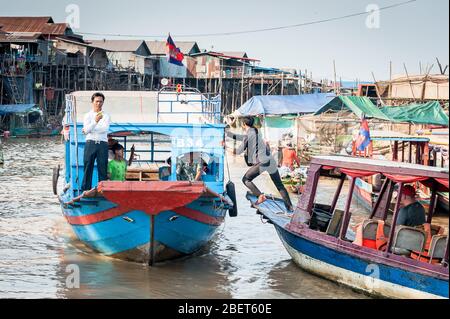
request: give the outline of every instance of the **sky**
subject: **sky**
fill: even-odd
[[[358,80],[366,81],[390,79],[390,60],[394,74],[405,74],[404,63],[409,74],[419,74],[420,64],[424,67],[434,65],[431,73],[440,73],[436,61],[437,56],[445,67],[449,61],[449,0],[417,0],[402,6],[379,11],[379,16],[366,14],[334,21],[278,30],[234,35],[201,37],[194,35],[252,30],[300,24],[366,12],[368,5],[375,5],[379,8],[408,1],[404,0],[323,0],[318,1],[302,0],[234,0],[221,1],[205,0],[182,1],[178,0],[164,1],[142,0],[110,1],[96,0],[21,0],[19,6],[15,1],[0,0],[0,16],[52,16],[55,22],[76,22],[71,5],[76,5],[79,10],[79,25],[72,25],[75,33],[97,33],[101,35],[84,35],[84,39],[127,39],[131,37],[112,37],[103,34],[139,35],[132,39],[155,40],[165,40],[169,31],[173,36],[174,41],[196,41],[202,49],[218,51],[245,51],[251,57],[261,60],[260,66],[307,70],[316,79],[328,78],[332,80],[334,76],[333,60],[335,61],[337,78],[346,81]],[[193,35],[189,37],[177,37],[177,35]]]

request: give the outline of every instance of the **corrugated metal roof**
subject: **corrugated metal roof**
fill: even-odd
[[[221,53],[226,56],[238,57],[243,58],[248,58],[248,56],[246,52],[241,52],[225,51],[227,52],[222,51],[218,53]]]
[[[193,54],[191,55],[194,56],[208,55],[212,56],[227,59],[233,59],[245,61],[257,61],[259,62],[261,60],[251,58],[247,58],[243,57],[226,55],[223,53],[219,52],[207,51],[209,52],[204,52]]]
[[[44,33],[43,30],[48,30],[48,26],[53,24],[53,21],[51,17],[0,17],[0,26],[2,26],[2,30],[6,32],[40,32]],[[52,28],[51,31],[55,31]]]
[[[120,52],[134,52],[139,49],[143,42],[145,45],[145,41],[141,40],[87,40],[84,42],[90,43],[92,46],[104,49],[109,51]]]
[[[146,41],[146,43],[153,55],[163,55],[167,54],[166,47],[166,42],[164,41],[158,41],[154,40],[156,41]],[[194,41],[176,41],[175,43],[182,53],[186,55],[191,54],[191,51],[199,51],[197,43]]]
[[[35,42],[40,39],[43,39],[42,34],[40,33],[23,32],[5,33],[0,32],[0,42]]]
[[[45,35],[64,35],[68,29],[70,29],[69,25],[65,23],[56,23],[54,24],[47,24],[44,26],[43,27],[41,32]]]

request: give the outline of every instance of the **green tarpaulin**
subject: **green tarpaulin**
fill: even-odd
[[[358,118],[361,118],[363,114],[369,118],[375,118],[390,121],[390,118],[383,113],[378,107],[374,105],[370,99],[366,97],[346,96],[338,96],[331,101],[315,113],[315,116],[328,111],[339,111],[347,109],[351,110]]]
[[[276,128],[289,128],[295,125],[295,117],[267,117],[266,116],[265,121],[267,127]]]
[[[449,118],[440,105],[438,101],[433,101],[423,104],[411,104],[407,106],[395,107],[384,107],[380,109],[381,111],[393,121],[400,122],[408,122],[420,124],[432,124],[436,125],[449,126]]]
[[[328,111],[339,111],[347,109],[351,111],[360,119],[364,113],[367,118],[374,118],[394,122],[406,122],[420,124],[427,124],[449,126],[449,117],[443,110],[438,101],[434,101],[423,104],[411,104],[407,106],[388,107],[378,108],[368,97],[344,96],[338,96],[331,101],[314,114],[318,115]]]

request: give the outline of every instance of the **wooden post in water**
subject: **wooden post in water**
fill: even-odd
[[[334,77],[334,92],[337,96],[338,95],[337,90],[337,85],[336,80],[337,82],[336,75],[336,67],[335,60],[333,60]]]
[[[242,106],[244,102],[243,103],[244,95],[244,74],[245,70],[244,61],[242,64],[242,70],[241,87],[241,106]]]
[[[259,95],[263,96],[264,94],[264,75],[265,74],[261,73],[261,86],[260,90],[261,88],[261,94]]]
[[[299,69],[299,73],[298,77],[299,75],[298,83],[299,89],[298,94],[301,95],[302,93],[302,73],[301,69]]]
[[[149,266],[153,266],[154,264],[155,249],[154,244],[155,246],[154,239],[154,224],[155,216],[153,215],[151,215],[150,220],[151,225],[150,226],[150,239],[149,246],[150,244],[149,257]]]

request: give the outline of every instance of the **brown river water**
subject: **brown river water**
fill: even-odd
[[[228,218],[211,244],[194,256],[159,264],[152,268],[145,265],[122,261],[102,256],[90,250],[77,240],[63,216],[57,198],[52,193],[52,168],[59,164],[64,165],[64,148],[58,137],[38,139],[10,139],[2,145],[6,164],[0,170],[0,298],[174,298],[178,299],[205,298],[367,298],[366,296],[334,283],[305,272],[294,264],[278,237],[272,225],[263,223],[244,197],[247,191],[241,180],[246,168],[243,158],[230,158],[231,178],[235,183],[237,190],[239,213],[238,218]],[[71,265],[78,265],[80,276],[80,288],[72,288],[66,283],[71,270]],[[263,192],[276,193],[266,175],[255,180]],[[331,197],[332,187],[324,187],[331,190],[319,192],[320,196]],[[293,196],[294,204],[298,200]]]

